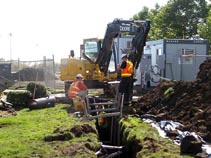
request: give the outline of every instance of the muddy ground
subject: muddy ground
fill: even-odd
[[[211,60],[208,60],[200,65],[200,70],[197,75],[197,79],[194,81],[165,81],[161,82],[158,86],[151,91],[146,94],[137,101],[134,106],[138,114],[152,114],[156,116],[157,121],[162,120],[171,120],[179,122],[185,125],[179,129],[185,131],[195,132],[203,138],[206,142],[211,142],[211,82]],[[167,89],[170,87],[174,90]],[[168,93],[165,96],[164,93]],[[170,90],[169,93],[166,92]]]

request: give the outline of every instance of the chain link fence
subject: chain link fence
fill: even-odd
[[[51,58],[51,59],[44,57],[43,56],[43,60],[27,61],[16,60],[8,61],[0,61],[0,65],[7,66],[9,65],[10,68],[5,69],[5,75],[3,71],[1,75],[1,76],[5,76],[6,73],[8,75],[6,76],[10,76],[8,71],[11,71],[11,77],[6,77],[8,78],[6,79],[13,81],[15,87],[25,87],[28,83],[33,82],[39,83],[43,84],[50,89],[55,90],[56,88],[56,80],[58,80],[58,78],[57,76],[56,78],[54,57]]]

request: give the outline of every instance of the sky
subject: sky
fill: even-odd
[[[53,55],[57,63],[63,58],[67,58],[70,53],[70,50],[74,50],[77,57],[80,53],[80,46],[83,42],[83,39],[90,38],[103,38],[105,33],[107,24],[117,18],[121,18],[127,20],[142,10],[144,6],[150,8],[155,8],[155,4],[157,3],[161,6],[166,5],[168,0],[0,0],[0,58],[4,58],[6,60],[15,60],[19,59],[22,61],[42,60],[44,56],[51,59]]]

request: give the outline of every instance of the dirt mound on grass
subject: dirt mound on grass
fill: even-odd
[[[46,141],[64,141],[71,140],[74,136],[76,137],[80,137],[82,134],[93,133],[97,134],[97,131],[92,127],[88,124],[85,124],[81,125],[77,125],[70,129],[65,130],[61,130],[60,128],[55,129],[52,135],[47,136],[43,139]]]
[[[170,81],[166,82],[162,82],[154,89],[146,94],[134,105],[136,109],[139,114],[144,114],[148,113],[151,114],[156,115],[158,120],[171,120],[179,122],[185,126],[181,128],[182,131],[186,131],[195,132],[199,135],[206,141],[211,142],[211,121],[210,123],[211,117],[211,60],[208,60],[200,65],[200,70],[197,77],[196,81],[178,81],[174,82]],[[172,87],[173,89],[172,91],[167,88]],[[169,91],[169,93],[166,92]]]
[[[18,115],[12,111],[10,111],[0,110],[0,118],[3,117],[14,116]]]
[[[17,114],[17,113],[14,108],[7,106],[3,106],[2,102],[0,102],[0,118],[3,117],[16,116]]]

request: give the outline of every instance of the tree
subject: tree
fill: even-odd
[[[199,26],[199,32],[198,32],[200,36],[201,37],[205,39],[208,39],[210,44],[211,42],[211,10],[210,10],[208,15],[205,21],[205,23],[199,24],[198,28]],[[211,48],[210,50],[210,55],[211,53]],[[210,8],[211,9],[210,5],[208,8]]]
[[[200,23],[204,23],[207,16],[208,11],[207,4],[206,0],[169,0],[167,4],[167,5],[164,6],[160,8],[158,4],[154,10],[150,10],[146,7],[132,18],[139,19],[147,18],[151,20],[151,29],[149,33],[149,38],[150,40],[154,40],[162,38],[185,38],[190,37],[198,33],[198,26]]]
[[[155,28],[156,26],[154,25],[158,24],[154,22],[154,17],[155,19],[158,13],[159,13],[160,7],[157,3],[155,6],[155,9],[148,10],[150,9],[146,7],[143,7],[143,8],[139,13],[134,15],[133,18],[135,20],[140,20],[149,19],[151,22],[151,28]],[[160,31],[153,29],[151,29],[148,35],[148,39],[151,40],[156,39],[154,35],[156,35],[157,38],[159,35],[158,31],[159,32]]]
[[[149,10],[147,7],[143,7],[142,11],[141,11],[137,14],[133,16],[133,19],[136,20],[143,20],[148,18]]]
[[[163,10],[163,14],[162,21],[168,32],[164,32],[168,39],[169,38],[183,38],[190,37],[193,35],[197,34],[198,30],[198,24],[204,22],[207,15],[208,10],[207,9],[207,4],[205,0],[170,0]]]

